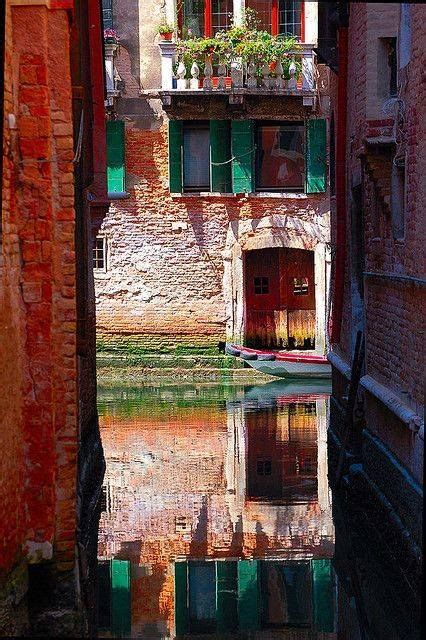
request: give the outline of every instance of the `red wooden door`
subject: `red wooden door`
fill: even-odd
[[[313,252],[295,249],[273,248],[245,252],[245,338],[247,346],[260,348],[264,347],[277,348],[313,348],[315,333],[315,307],[314,262]]]
[[[276,347],[280,346],[280,340],[286,340],[286,328],[281,327],[280,306],[280,295],[279,248],[275,249],[266,249],[247,252],[245,256],[245,289],[246,311],[246,341],[248,346],[259,346]]]
[[[288,344],[289,348],[314,348],[315,334],[315,291],[314,268],[314,252],[301,249],[283,249],[280,255],[280,265],[282,297],[285,298],[287,310]]]

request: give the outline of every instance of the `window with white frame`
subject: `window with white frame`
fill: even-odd
[[[93,266],[94,270],[106,271],[107,269],[106,241],[106,238],[102,236],[97,236],[95,239],[93,249]]]

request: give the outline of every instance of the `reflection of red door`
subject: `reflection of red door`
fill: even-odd
[[[314,252],[298,249],[273,248],[245,252],[245,308],[246,312],[245,325],[245,337],[247,346],[257,347],[290,348],[314,348],[315,332],[315,298],[314,275]]]

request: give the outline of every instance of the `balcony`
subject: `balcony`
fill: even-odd
[[[161,61],[161,89],[158,94],[166,104],[170,104],[172,95],[228,94],[230,103],[240,103],[244,95],[260,95],[303,96],[305,105],[311,105],[316,91],[316,62],[312,44],[300,44],[295,50],[290,50],[272,62],[258,57],[245,61],[240,57],[231,58],[227,61],[212,62],[212,56],[206,55],[201,63],[198,58],[178,60],[178,46],[174,43],[160,41]]]

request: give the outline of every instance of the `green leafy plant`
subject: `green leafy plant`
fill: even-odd
[[[168,22],[163,22],[157,27],[157,31],[160,35],[169,34],[174,32],[175,28],[174,26],[167,23]]]

